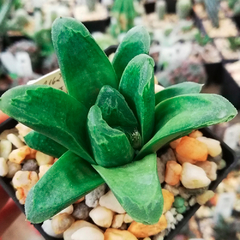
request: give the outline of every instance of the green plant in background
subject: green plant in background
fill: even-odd
[[[234,16],[239,16],[240,14],[240,1],[238,0],[235,4],[233,10]]]
[[[120,32],[126,32],[134,26],[134,19],[136,15],[136,12],[134,6],[134,0],[115,0],[114,4],[111,11],[112,11],[113,16],[116,18],[118,25],[120,29]]]
[[[195,35],[195,39],[197,43],[201,46],[206,46],[207,44],[212,42],[212,39],[206,34],[207,35],[202,35],[200,31]]]
[[[3,36],[5,34],[6,30],[6,26],[5,26],[7,19],[8,19],[11,8],[14,2],[14,0],[6,0],[4,1],[3,1],[1,6],[0,13],[0,36]]]
[[[95,10],[96,4],[98,1],[99,0],[87,0],[86,3],[89,10],[90,12],[91,10],[91,12]]]
[[[163,20],[166,13],[166,1],[164,0],[158,0],[156,3],[156,11],[158,18],[158,19]]]
[[[176,8],[177,14],[180,19],[186,19],[190,14],[192,8],[192,4],[191,0],[178,0],[176,6]]]
[[[230,37],[228,38],[230,49],[234,51],[235,51],[239,49],[240,49],[240,37]]]
[[[163,210],[163,198],[157,173],[156,152],[170,141],[188,134],[195,129],[230,120],[236,115],[237,111],[223,96],[207,94],[199,94],[202,85],[194,83],[186,83],[161,91],[155,97],[154,90],[154,62],[148,55],[150,44],[150,39],[146,30],[142,27],[135,27],[128,32],[119,46],[111,64],[105,54],[96,43],[84,25],[71,18],[60,18],[55,21],[52,28],[52,35],[54,47],[57,54],[60,68],[67,90],[68,94],[48,86],[19,86],[8,91],[0,98],[0,109],[10,116],[35,130],[25,137],[26,142],[31,147],[53,156],[60,158],[47,172],[30,191],[27,197],[25,207],[27,219],[35,224],[50,218],[57,213],[100,185],[106,182],[122,206],[133,219],[144,224],[153,224],[158,222]]]
[[[230,9],[233,9],[236,2],[238,2],[238,0],[228,0],[228,5]]]
[[[207,12],[210,19],[212,23],[213,27],[218,28],[219,26],[219,15],[218,17],[219,9],[219,2],[216,0],[204,0],[205,5],[206,9]]]

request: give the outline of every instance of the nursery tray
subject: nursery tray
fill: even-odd
[[[144,7],[146,14],[149,14],[155,12],[155,7],[156,3],[157,2],[154,1],[150,2],[144,3]]]
[[[226,167],[222,170],[218,171],[218,175],[217,180],[212,182],[209,189],[211,190],[215,190],[218,185],[227,175],[234,167],[237,162],[237,159],[233,150],[228,147],[225,143],[218,138],[208,129],[202,129],[201,131],[203,132],[204,136],[216,139],[220,141],[223,152],[223,158],[226,162]],[[182,221],[181,221],[176,225],[176,229],[170,232],[168,236],[163,239],[166,240],[172,240],[174,237],[182,228],[189,220],[199,208],[200,206],[199,204],[195,204],[194,206],[190,208],[187,212],[183,214],[184,217]],[[0,177],[0,184],[9,195],[14,201],[19,208],[20,208],[23,213],[24,211],[24,207],[20,204],[15,195],[15,191],[11,185],[10,182],[12,180],[2,177]],[[5,123],[0,124],[0,132],[5,131],[3,130],[14,128],[17,123],[18,122],[13,119],[9,119],[4,122]],[[41,224],[33,224],[33,225],[41,234],[46,240],[57,240],[57,238],[51,237],[44,232],[41,227]]]
[[[89,32],[93,33],[94,32],[106,32],[107,27],[110,25],[110,17],[107,18],[102,20],[92,21],[90,21],[82,22],[89,31]]]

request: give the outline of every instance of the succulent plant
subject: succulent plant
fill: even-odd
[[[14,0],[6,0],[1,7],[0,12],[0,36],[5,34],[6,30],[6,23],[7,19],[9,16],[10,10],[14,2]]]
[[[205,6],[209,17],[212,23],[213,27],[218,28],[219,26],[219,18],[218,14],[219,10],[219,4],[218,0],[204,0]]]
[[[236,51],[240,49],[240,37],[229,37],[228,39],[230,47],[231,50]]]
[[[91,11],[91,12],[95,10],[96,2],[97,4],[98,0],[87,0],[86,3],[88,7],[89,11]]]
[[[238,0],[228,0],[228,5],[230,9],[233,9],[236,2],[238,2]]]
[[[233,10],[234,16],[239,16],[240,14],[240,1],[237,1],[234,6]]]
[[[195,35],[195,39],[197,43],[201,46],[203,46],[207,45],[207,44],[212,42],[212,39],[206,34],[207,35],[202,35],[200,31]]]
[[[136,15],[136,12],[134,6],[134,0],[115,0],[114,3],[112,10],[112,13],[113,15],[117,20],[121,32],[126,32],[134,26],[134,19]]]
[[[166,1],[164,0],[160,0],[156,2],[156,11],[157,15],[160,20],[163,20],[166,13]]]
[[[181,19],[186,19],[189,15],[192,7],[192,3],[191,0],[178,0],[176,5],[177,13],[178,17]]]
[[[232,119],[237,113],[236,109],[225,99],[221,95],[199,94],[202,85],[194,83],[186,83],[163,90],[155,96],[154,91],[154,64],[152,59],[147,55],[150,47],[150,39],[146,30],[142,27],[135,27],[128,32],[117,50],[112,64],[82,24],[72,18],[59,18],[54,23],[52,29],[52,37],[60,68],[68,93],[53,88],[49,86],[36,85],[20,86],[9,90],[0,98],[0,109],[10,116],[33,129],[25,138],[26,142],[30,147],[59,158],[34,187],[29,191],[26,201],[25,208],[27,219],[35,224],[50,218],[57,213],[100,185],[106,182],[124,209],[134,220],[146,224],[153,224],[159,221],[163,208],[163,199],[157,172],[156,152],[170,141],[185,135],[196,129]]]

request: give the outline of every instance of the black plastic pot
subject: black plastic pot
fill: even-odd
[[[177,0],[168,0],[166,1],[167,7],[167,12],[170,13],[176,13],[176,4]]]
[[[91,32],[106,32],[107,27],[110,25],[110,17],[107,18],[102,20],[94,21],[90,21],[82,22],[89,31],[89,32],[93,33]]]
[[[239,30],[240,28],[240,16],[233,16],[233,18],[232,16],[233,20],[236,24]]]
[[[226,98],[238,109],[240,109],[240,88],[238,84],[236,82],[232,77],[231,74],[227,71],[225,67],[223,67],[223,82],[221,91],[221,95],[222,95]]]
[[[215,63],[204,63],[204,67],[207,74],[207,84],[215,83],[220,84],[223,82],[223,67],[222,62],[219,62]]]
[[[144,4],[144,6],[146,14],[149,14],[155,12],[155,6],[156,2],[154,1],[150,2],[148,2]]]

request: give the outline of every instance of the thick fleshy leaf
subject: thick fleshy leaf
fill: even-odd
[[[122,206],[129,215],[136,221],[145,224],[154,224],[158,222],[163,210],[163,204],[164,202],[161,190],[159,179],[157,173],[157,158],[156,154],[151,154],[139,161],[134,162],[121,167],[113,168],[104,168],[100,166],[94,165],[93,166],[98,172],[102,177],[108,185]]]
[[[96,163],[104,167],[114,167],[123,165],[133,161],[134,151],[126,135],[122,131],[112,128],[103,120],[101,110],[96,104],[90,110],[88,116],[87,126],[93,152]]]
[[[95,102],[99,91],[103,85],[109,85],[117,89],[117,78],[114,70],[110,62],[105,54],[97,44],[83,24],[72,18],[59,18],[53,23],[52,30],[52,35],[54,47],[57,55],[59,64],[63,79],[67,89],[68,93],[79,101],[89,109]]]
[[[125,70],[122,77],[120,82],[119,89],[120,93],[124,96],[129,106],[137,117],[140,124],[141,130],[142,141],[144,145],[149,140],[152,135],[154,124],[155,99],[154,88],[154,62],[152,58],[145,54],[140,54],[130,61]]]
[[[69,151],[68,151],[52,166],[29,192],[26,200],[25,207],[26,216],[29,221],[33,223],[39,223],[44,221],[50,218],[54,215],[78,200],[89,192],[93,190],[100,185],[104,183],[104,181],[96,171],[92,167],[89,163],[85,161],[78,156]]]
[[[149,53],[150,45],[150,37],[147,31],[144,27],[140,26],[137,26],[128,31],[128,32],[121,43],[120,44],[114,56],[113,63],[112,63],[116,73],[119,81],[120,81],[121,78],[124,71],[124,70],[130,61],[136,56],[140,54],[147,54]]]
[[[13,88],[3,94],[0,100],[0,109],[9,116],[12,117],[25,125],[42,134],[50,138],[91,163],[95,163],[90,154],[89,140],[87,134],[86,124],[87,116],[87,109],[75,99],[62,91],[47,86],[35,85],[29,85],[27,86],[21,86]]]
[[[35,131],[32,131],[24,137],[24,139],[27,145],[31,148],[42,152],[46,154],[54,157],[57,158],[61,157],[67,150],[68,149],[58,143],[42,134],[39,133]]]
[[[200,93],[201,90],[203,85],[201,84],[196,83],[192,82],[186,82],[178,84],[169,87],[155,94],[155,106],[156,106],[163,101],[176,96],[187,94],[196,93]]]
[[[209,94],[191,94],[179,96],[166,100],[159,104],[156,108],[155,120],[156,124],[155,130],[155,134],[151,140],[142,148],[136,159],[140,159],[145,156],[160,149],[163,146],[169,142],[175,139],[188,134],[193,130],[209,126],[215,124],[229,121],[237,115],[237,111],[229,101],[219,95]]]

